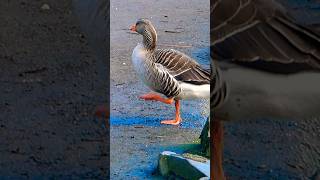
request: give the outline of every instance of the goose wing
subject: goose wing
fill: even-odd
[[[210,82],[210,71],[202,68],[197,62],[188,56],[178,51],[171,49],[160,49],[155,51],[155,63],[160,65],[168,71],[168,73],[172,75],[176,80],[193,84],[201,85],[202,84],[209,84]]]
[[[280,73],[286,73],[295,72],[307,69],[313,69],[320,70],[320,35],[315,31],[311,31],[309,27],[301,25],[291,17],[286,9],[280,4],[272,0],[215,0],[211,8],[212,17],[211,20],[211,53],[214,59],[221,61],[230,61],[256,68],[260,68],[271,71],[276,71]]]

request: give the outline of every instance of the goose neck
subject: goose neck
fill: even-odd
[[[156,46],[157,36],[156,32],[149,30],[145,30],[143,34],[142,33],[143,37],[143,44],[145,49],[150,50],[154,50]]]

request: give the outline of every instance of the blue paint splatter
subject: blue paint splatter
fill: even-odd
[[[110,125],[139,125],[156,127],[163,126],[167,126],[160,123],[161,120],[165,120],[163,118],[155,117],[127,117],[115,116],[111,116],[110,119]],[[180,127],[185,128],[199,128],[203,127],[206,121],[207,117],[204,116],[197,113],[185,113],[187,114],[183,114],[182,119],[183,119],[181,124]]]

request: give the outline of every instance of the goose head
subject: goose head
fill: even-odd
[[[143,44],[146,49],[151,49],[151,50],[155,48],[156,47],[157,35],[156,31],[154,27],[151,22],[151,21],[141,18],[143,19],[140,19],[134,24],[130,27],[130,30],[136,32],[141,35],[143,36]]]

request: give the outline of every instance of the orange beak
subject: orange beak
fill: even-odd
[[[136,25],[134,24],[135,25],[131,25],[130,30],[136,32]]]

